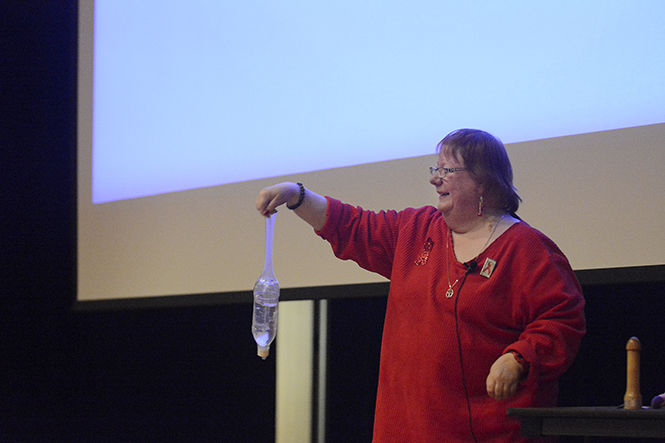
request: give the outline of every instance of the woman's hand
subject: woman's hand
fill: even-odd
[[[292,207],[296,205],[300,198],[300,186],[296,183],[288,182],[284,182],[262,189],[259,193],[256,200],[256,208],[258,212],[265,216],[269,216],[277,211],[277,207],[285,203]],[[325,225],[327,217],[327,202],[326,198],[306,188],[302,203],[293,212],[299,217],[309,224],[317,231],[321,230]]]
[[[499,357],[492,365],[488,376],[486,380],[486,387],[488,395],[495,400],[505,400],[515,395],[524,370],[521,364],[517,362],[513,354],[509,352]]]
[[[288,182],[285,182],[267,187],[261,190],[258,195],[256,201],[256,208],[263,216],[269,216],[277,212],[277,207],[285,203],[296,204],[299,197],[299,187],[296,183]]]

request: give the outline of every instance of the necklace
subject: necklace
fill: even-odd
[[[450,242],[451,231],[449,228],[447,232],[446,251],[447,277],[448,281],[448,289],[445,294],[446,298],[450,298],[455,294],[453,289],[459,281],[459,276],[451,285],[450,280],[450,272],[449,268],[450,262],[449,246]],[[480,252],[475,256],[474,260],[483,252],[490,242],[496,231],[498,226],[504,217],[505,215],[504,213],[495,224],[487,240],[480,250]]]

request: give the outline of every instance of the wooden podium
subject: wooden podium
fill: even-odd
[[[631,337],[626,345],[627,357],[627,375],[626,390],[623,407],[574,407],[552,408],[515,408],[507,410],[507,415],[518,418],[521,422],[521,430],[523,435],[529,437],[552,436],[616,437],[649,438],[665,437],[665,409],[653,409],[642,407],[642,397],[640,391],[640,356],[641,346],[639,340],[635,337]]]
[[[614,437],[651,438],[665,438],[665,409],[642,409],[634,410],[620,409],[616,407],[566,407],[562,408],[518,408],[508,409],[507,414],[520,420],[522,434],[527,437],[554,436]]]

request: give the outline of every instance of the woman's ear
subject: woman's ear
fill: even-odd
[[[488,193],[487,192],[486,188],[483,182],[479,181],[477,182],[479,194],[483,196],[484,196]]]

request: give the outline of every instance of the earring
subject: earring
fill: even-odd
[[[479,199],[478,211],[477,216],[482,216],[483,210],[484,209],[483,196],[481,195]]]

